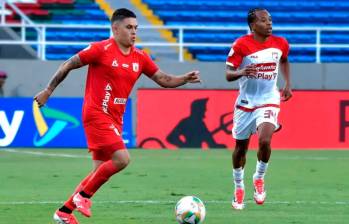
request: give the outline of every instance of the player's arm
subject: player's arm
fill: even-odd
[[[44,105],[47,101],[49,97],[55,89],[67,76],[71,70],[79,68],[83,66],[83,64],[80,59],[78,55],[75,55],[60,65],[58,69],[53,76],[49,82],[46,88],[38,93],[34,98],[37,102],[40,107]]]
[[[281,73],[283,74],[284,82],[285,80],[285,85],[281,94],[281,99],[282,101],[286,101],[290,99],[292,96],[291,84],[290,77],[290,67],[287,57],[286,59],[282,59],[280,65]]]
[[[241,69],[237,69],[232,66],[227,64],[226,69],[226,80],[230,82],[233,81],[237,80],[243,76],[255,76],[257,72],[257,70],[254,64],[252,64],[248,65]]]
[[[158,69],[156,73],[150,78],[162,87],[167,88],[174,88],[183,85],[187,83],[197,83],[201,82],[200,78],[200,74],[199,71],[193,71],[186,73],[182,75],[175,76],[175,75],[168,74]]]

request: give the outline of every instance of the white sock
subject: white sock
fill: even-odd
[[[264,179],[265,174],[268,167],[268,163],[262,162],[264,161],[258,161],[257,159],[256,170],[253,176],[254,181],[256,179]]]
[[[244,189],[244,170],[241,166],[240,168],[234,169],[233,170],[233,179],[235,187],[235,189],[240,188]]]

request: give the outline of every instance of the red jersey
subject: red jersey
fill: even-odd
[[[158,70],[157,66],[145,52],[134,47],[132,47],[129,54],[122,53],[114,39],[112,38],[102,41],[93,43],[83,50],[78,53],[82,63],[89,65],[88,70],[83,109],[83,121],[85,124],[111,118],[117,125],[122,125],[122,118],[125,111],[126,103],[130,93],[135,83],[142,73],[150,77]]]

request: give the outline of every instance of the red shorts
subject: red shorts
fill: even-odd
[[[121,134],[121,128],[111,122],[92,122],[88,124],[84,124],[84,128],[88,146],[89,150],[92,154],[93,160],[97,160],[106,161],[112,158],[113,153],[118,150],[126,149]]]

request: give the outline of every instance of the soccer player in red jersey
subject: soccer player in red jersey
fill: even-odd
[[[253,176],[254,191],[254,199],[257,204],[263,204],[266,196],[264,185],[264,179],[271,153],[271,140],[274,132],[280,128],[277,119],[279,111],[280,98],[280,94],[276,85],[279,67],[280,67],[285,81],[285,86],[281,95],[281,100],[286,101],[292,97],[288,59],[289,45],[286,39],[272,35],[272,20],[268,10],[257,8],[249,11],[247,20],[251,33],[237,39],[233,44],[227,59],[226,78],[229,81],[233,81],[238,80],[240,89],[239,96],[235,102],[234,119],[234,123],[232,132],[233,136],[236,140],[236,145],[232,157],[234,186],[235,184],[234,198],[232,202],[232,207],[240,210],[244,208],[244,198],[245,194],[244,185],[244,169],[250,137],[253,133],[258,133],[259,148],[257,154],[258,159],[255,172]]]
[[[65,223],[74,224],[79,222],[71,212],[76,209],[87,217],[91,216],[91,198],[96,192],[110,177],[124,169],[130,163],[130,157],[122,138],[122,120],[127,100],[133,86],[142,73],[146,75],[162,87],[173,88],[189,83],[200,83],[199,71],[193,71],[177,76],[168,74],[162,71],[158,67],[145,52],[134,47],[138,25],[136,15],[128,9],[122,8],[117,10],[112,14],[111,23],[113,38],[94,43],[70,58],[61,65],[45,89],[38,93],[34,98],[40,107],[44,105],[54,90],[66,77],[71,70],[79,68],[85,65],[89,65],[87,78],[82,117],[88,148],[91,153],[93,161],[93,170],[78,185],[74,193],[54,215],[54,220],[58,223]]]

